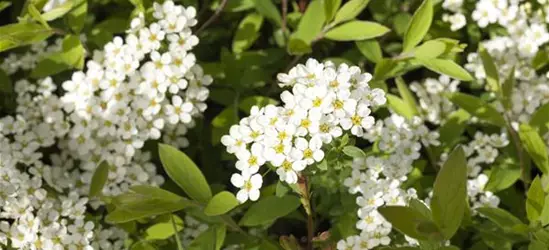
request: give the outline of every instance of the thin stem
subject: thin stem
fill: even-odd
[[[286,34],[287,26],[287,17],[288,5],[287,0],[283,0],[281,1],[282,7],[282,26],[281,28],[284,35]]]
[[[308,178],[307,176],[300,176],[298,184],[300,188],[301,202],[307,214],[307,246],[306,250],[313,250],[313,239],[315,230],[314,221],[314,215],[311,204],[311,195],[309,187]]]
[[[195,33],[196,34],[198,34],[207,27],[214,21],[218,18],[225,7],[226,7],[228,0],[222,0],[219,6],[211,17],[205,22],[203,24]]]
[[[173,214],[170,214],[170,217],[174,231],[174,236],[177,244],[178,250],[184,250],[183,246],[182,245],[181,241],[179,237],[177,227],[174,219],[173,218]]]

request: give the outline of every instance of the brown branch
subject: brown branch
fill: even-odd
[[[199,27],[195,33],[195,34],[199,34],[202,31],[218,18],[225,7],[226,7],[228,0],[222,0],[222,1],[219,6],[211,17],[205,22],[203,24],[200,28]]]
[[[287,30],[287,18],[288,4],[287,0],[283,0],[281,1],[282,7],[282,31],[284,36],[284,38]]]

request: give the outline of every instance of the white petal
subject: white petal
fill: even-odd
[[[243,186],[244,184],[244,180],[242,176],[243,175],[237,174],[236,173],[231,176],[231,182],[234,186],[239,188]]]

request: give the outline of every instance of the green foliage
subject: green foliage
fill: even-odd
[[[205,208],[204,213],[209,216],[214,216],[224,214],[228,212],[240,204],[239,203],[238,201],[232,193],[226,191],[222,191],[214,196],[213,197],[208,203],[206,207]]]
[[[445,239],[449,239],[455,234],[461,223],[465,210],[468,209],[466,202],[467,195],[466,191],[467,169],[467,164],[464,152],[459,146],[450,155],[438,174],[433,187],[433,195],[431,203],[431,207],[433,214],[433,218],[440,229],[442,234]]]
[[[499,127],[504,127],[506,122],[504,118],[493,106],[474,96],[466,94],[460,93],[454,93],[449,96],[449,98],[452,102],[471,114],[472,115],[486,122]]]
[[[424,0],[423,2],[416,11],[410,21],[407,29],[404,35],[403,50],[405,52],[412,50],[415,46],[421,42],[428,31],[431,25],[433,17],[433,5],[432,0]]]
[[[103,188],[107,182],[108,181],[109,169],[110,167],[107,162],[103,161],[98,166],[95,171],[91,181],[89,193],[89,197],[100,196]]]
[[[192,160],[184,153],[171,146],[164,144],[159,144],[159,154],[164,168],[169,177],[190,197],[195,200],[206,204],[212,197],[212,192],[204,176]]]
[[[521,124],[519,130],[520,140],[524,146],[524,148],[528,153],[538,168],[545,174],[549,174],[549,158],[543,140],[537,132],[533,128],[526,124]]]
[[[291,195],[286,195],[282,197],[272,196],[265,197],[255,203],[248,209],[239,222],[240,225],[245,226],[256,226],[274,222],[274,220],[287,215],[291,212],[298,208],[301,205],[298,197]]]
[[[329,30],[324,36],[328,39],[338,41],[350,41],[363,40],[375,38],[383,35],[389,31],[387,27],[373,22],[363,21],[350,21],[348,22]]]

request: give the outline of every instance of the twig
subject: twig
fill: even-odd
[[[170,214],[170,220],[171,220],[174,232],[174,236],[177,244],[178,250],[184,250],[183,246],[182,245],[181,241],[179,237],[179,230],[178,232],[177,227],[175,221],[173,217],[173,214]]]
[[[287,17],[288,5],[287,0],[283,0],[281,1],[282,7],[282,31],[284,35],[285,36],[287,28]]]
[[[208,26],[219,17],[224,8],[226,7],[228,0],[222,0],[222,1],[219,6],[211,17],[205,22],[203,24],[200,28],[199,27],[195,33],[196,34],[198,34]]]
[[[311,204],[311,196],[309,188],[308,177],[306,176],[300,176],[299,179],[298,184],[300,187],[301,202],[307,214],[307,250],[313,250],[313,241],[315,229],[314,222],[314,215]]]

